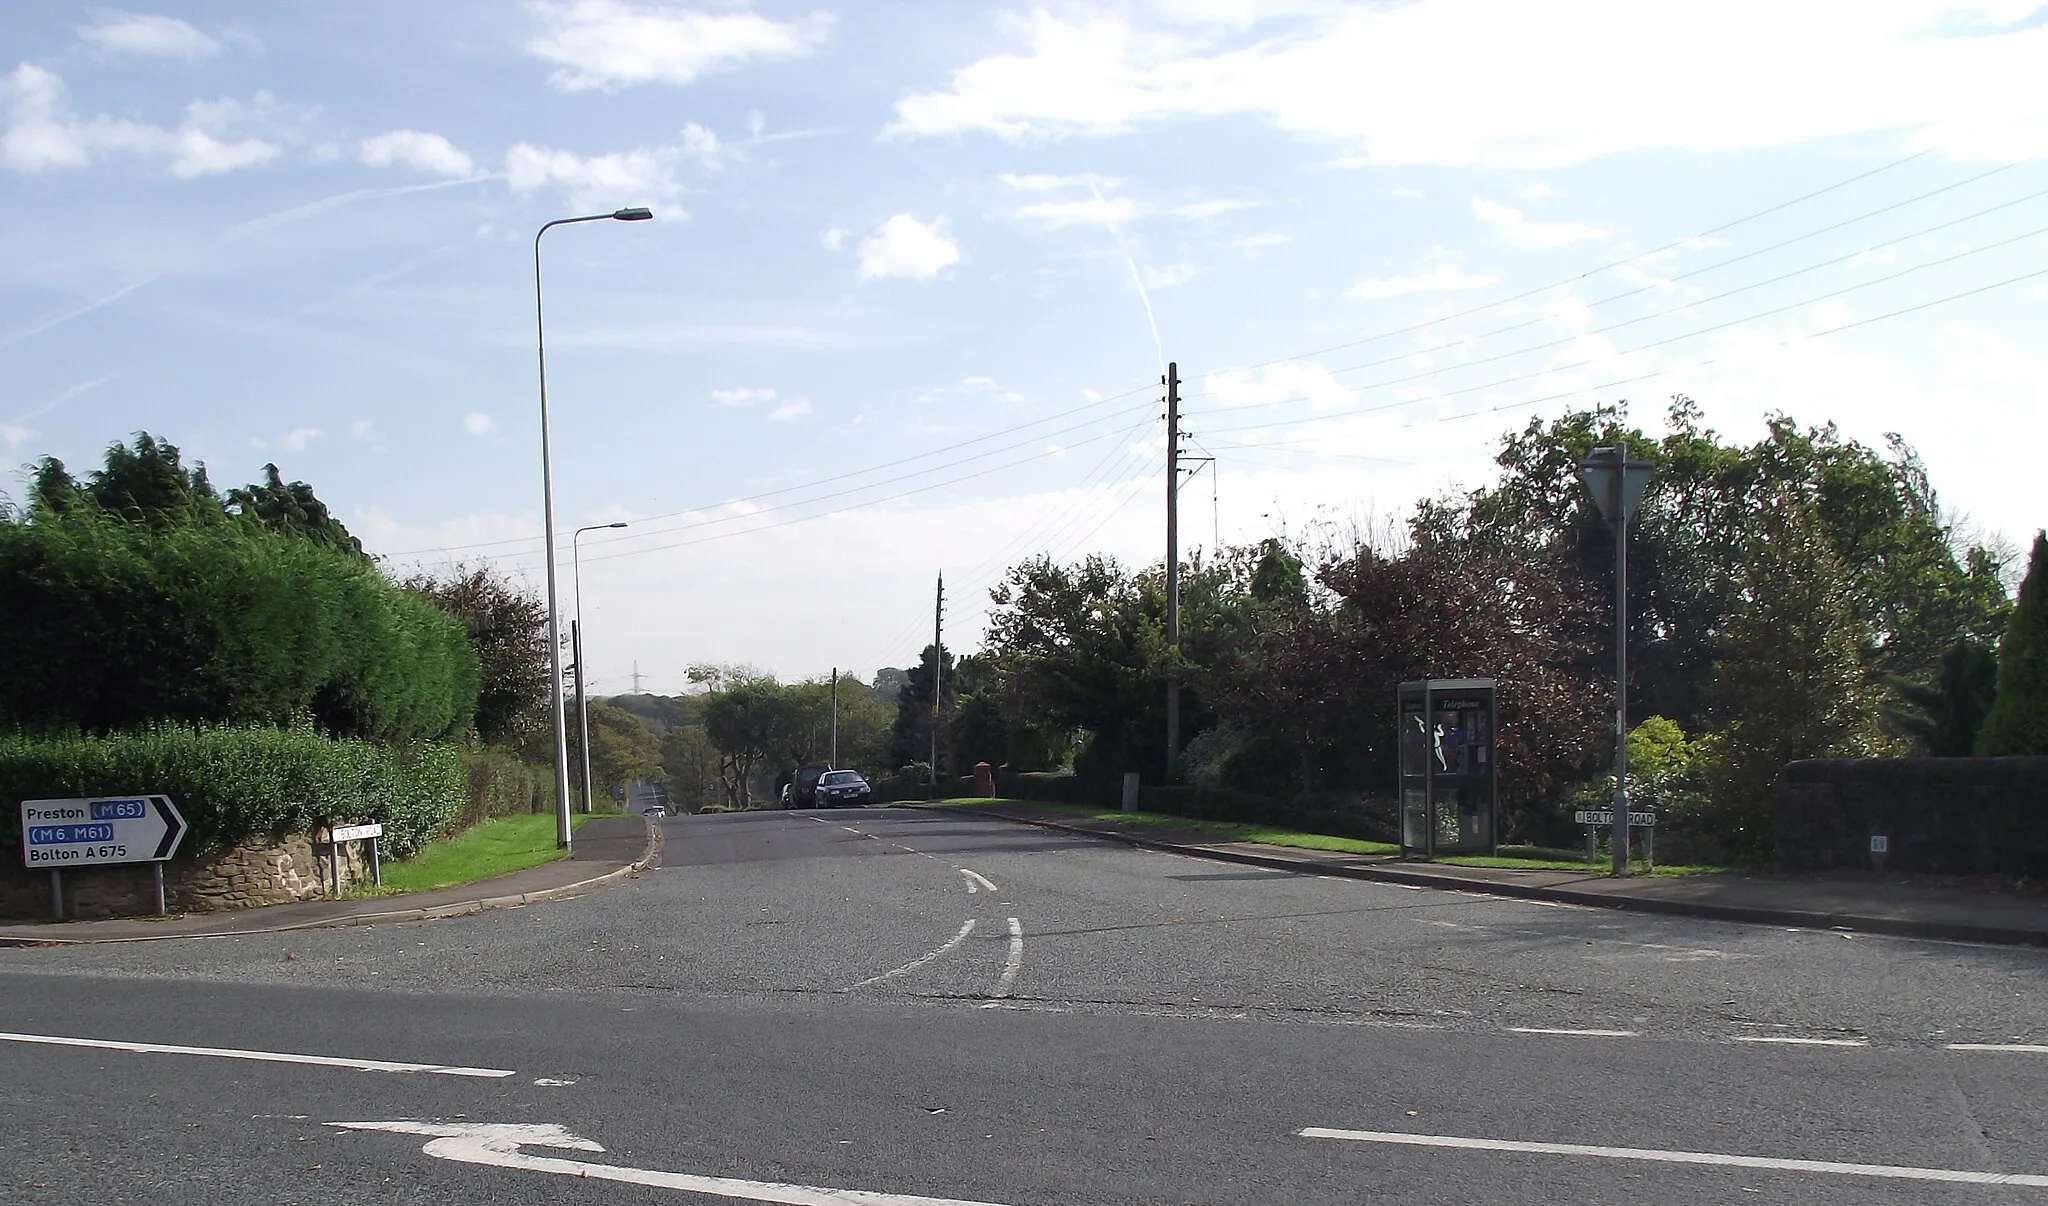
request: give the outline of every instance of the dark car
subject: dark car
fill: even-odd
[[[820,807],[865,806],[873,801],[872,787],[857,772],[849,770],[829,770],[819,778],[814,789],[815,804]]]
[[[796,768],[789,783],[784,788],[781,797],[781,807],[786,809],[815,807],[819,803],[815,798],[816,790],[822,776],[829,772],[829,766],[821,763],[803,765]]]

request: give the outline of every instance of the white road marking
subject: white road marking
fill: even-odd
[[[2036,1054],[2048,1054],[2048,1045],[2034,1044],[2023,1044],[1951,1043],[1946,1046],[1946,1050]]]
[[[2048,1188],[2048,1176],[1842,1162],[1774,1158],[1715,1153],[1516,1141],[1392,1132],[1361,1131],[1311,1127],[1296,1132],[1301,1137],[1345,1140],[1356,1142],[1547,1155],[1560,1155],[1681,1164],[1728,1166],[1766,1170],[1817,1173],[1897,1179]]]
[[[1860,1048],[1869,1046],[1869,1039],[1841,1039],[1767,1035],[1732,1035],[1730,1041],[1750,1043]]]
[[[1527,1027],[1508,1027],[1508,1032],[1524,1034],[1593,1037],[1636,1037],[1638,1032],[1631,1030],[1603,1029],[1582,1029]]]
[[[1024,947],[1023,934],[1019,919],[1011,916],[1008,920],[1009,932],[1009,949],[1005,968],[999,980],[994,996],[999,998],[1010,996],[1021,967]]]
[[[850,986],[846,991],[868,986],[893,977],[913,971],[938,958],[956,947],[972,933],[976,924],[975,919],[968,919],[954,937],[936,949],[907,964]]]
[[[973,884],[978,883],[980,887],[991,893],[997,892],[996,886],[985,877],[979,873],[969,869],[961,868],[960,873],[971,881],[969,891],[975,891]]]
[[[0,1032],[0,1041],[121,1051],[133,1053],[184,1055],[330,1067],[373,1072],[429,1074],[484,1078],[502,1078],[516,1075],[515,1071],[494,1069],[357,1059],[247,1050],[105,1040],[19,1033]]]
[[[786,1206],[1002,1206],[996,1203],[676,1173],[526,1154],[521,1147],[534,1146],[599,1154],[606,1149],[557,1125],[440,1123],[396,1121],[327,1124],[341,1129],[432,1136],[422,1151],[432,1157],[455,1162],[682,1191],[703,1195]]]

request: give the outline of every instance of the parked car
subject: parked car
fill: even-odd
[[[668,812],[665,806],[658,804],[645,807],[641,811],[642,815],[649,818],[660,819],[667,817]]]
[[[873,802],[872,789],[862,776],[852,770],[829,770],[819,778],[813,791],[818,807],[865,806]]]
[[[791,781],[784,789],[781,800],[781,807],[786,809],[814,807],[817,803],[815,796],[817,786],[821,777],[830,770],[828,765],[821,763],[798,766],[793,773]]]

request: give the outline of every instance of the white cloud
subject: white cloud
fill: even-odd
[[[304,451],[314,439],[319,438],[323,433],[319,428],[301,427],[286,434],[280,441],[281,446],[290,451]]]
[[[1004,172],[999,178],[1008,186],[1019,191],[1038,193],[1047,193],[1069,189],[1088,189],[1090,178],[1085,175],[1060,175],[1037,173],[1019,175]],[[1099,178],[1097,184],[1112,183]]]
[[[157,15],[112,12],[96,24],[79,28],[78,33],[86,42],[105,52],[194,60],[210,57],[222,51],[220,43],[183,20]]]
[[[481,437],[489,434],[496,429],[496,421],[490,415],[480,412],[470,412],[464,416],[463,425],[470,435]]]
[[[1544,183],[1537,182],[1517,187],[1514,191],[1516,196],[1523,200],[1533,201],[1557,198],[1562,195],[1560,191]]]
[[[40,433],[36,430],[19,424],[0,423],[0,441],[10,453]]]
[[[823,235],[821,240],[824,247],[829,251],[837,252],[843,249],[847,238],[851,236],[851,231],[835,225],[829,228]]]
[[[1200,268],[1189,262],[1184,261],[1156,267],[1145,266],[1141,274],[1148,289],[1157,291],[1188,282],[1200,273]]]
[[[377,437],[373,420],[357,419],[351,423],[350,433],[353,438],[364,440],[375,440]]]
[[[1291,133],[1356,149],[1362,162],[1542,169],[1634,150],[1724,151],[1799,145],[1830,137],[1891,134],[1967,159],[2022,159],[2048,152],[2048,92],[2036,84],[2048,52],[2048,25],[1982,23],[1959,30],[1950,0],[1896,0],[1788,5],[1772,0],[1645,4],[1630,0],[1419,0],[1407,4],[1335,6],[1274,26],[1249,43],[1225,29],[1169,28],[1102,12],[1067,18],[1046,9],[998,20],[1015,47],[954,69],[943,85],[899,99],[889,133],[907,136],[983,132],[1014,142],[1121,133],[1164,121],[1250,115]],[[1675,45],[1729,88],[1672,88],[1670,48]],[[1443,59],[1446,45],[1461,48],[1454,66]],[[1269,14],[1256,8],[1242,12],[1248,22]]]
[[[453,177],[467,177],[475,173],[475,166],[470,156],[456,147],[441,134],[409,129],[395,129],[362,141],[359,148],[360,161],[372,167],[406,166],[417,170]]]
[[[1423,190],[1407,186],[1397,186],[1392,190],[1392,195],[1398,198],[1412,200],[1425,200],[1427,195]]]
[[[534,55],[560,66],[548,78],[557,89],[572,92],[650,83],[690,84],[703,74],[753,61],[807,57],[828,38],[833,22],[831,15],[819,12],[793,21],[776,21],[751,11],[722,6],[724,11],[703,11],[670,4],[632,4],[614,0],[545,0],[532,6],[542,22],[544,31],[527,46]]]
[[[678,148],[639,149],[586,157],[571,152],[519,143],[507,151],[506,170],[511,189],[523,194],[551,185],[561,190],[573,208],[591,212],[640,205],[652,207],[659,218],[676,218],[688,216],[678,203],[682,188],[675,175]]]
[[[267,162],[282,153],[276,142],[236,135],[252,126],[276,124],[275,104],[267,94],[259,92],[251,106],[228,99],[190,102],[180,125],[175,129],[104,115],[83,118],[72,112],[62,79],[44,67],[22,62],[7,80],[3,91],[9,102],[6,129],[0,136],[0,162],[19,172],[84,168],[105,155],[129,155],[165,161],[172,175],[187,178],[226,172]]]
[[[791,422],[812,412],[811,404],[807,399],[799,397],[772,410],[767,417],[773,422]]]
[[[1194,220],[1201,220],[1232,212],[1258,207],[1262,202],[1233,199],[1213,199],[1205,201],[1186,204],[1175,207],[1170,211],[1174,216]]]
[[[1053,229],[1076,225],[1123,225],[1138,217],[1138,204],[1125,196],[1080,198],[1069,200],[1036,202],[1022,206],[1019,212],[1022,217]]]
[[[1267,407],[1304,402],[1318,409],[1340,406],[1354,401],[1354,395],[1334,379],[1321,364],[1288,362],[1257,369],[1232,370],[1205,375],[1203,387],[1219,408]]]
[[[1347,291],[1347,296],[1367,300],[1381,300],[1414,294],[1475,291],[1492,285],[1498,279],[1492,276],[1468,273],[1459,264],[1443,263],[1425,272],[1403,276],[1361,279]]]
[[[1480,221],[1495,228],[1509,245],[1522,249],[1533,250],[1553,249],[1605,236],[1608,231],[1584,224],[1561,221],[1528,221],[1519,210],[1475,195],[1471,201],[1472,212]]]
[[[711,397],[716,404],[723,407],[735,408],[748,407],[757,402],[770,401],[777,397],[777,391],[771,388],[751,387],[741,387],[730,389],[715,389],[711,391]]]
[[[859,247],[859,273],[862,278],[882,278],[931,279],[959,262],[961,257],[957,243],[947,232],[947,224],[943,216],[926,224],[906,212],[891,217],[872,235],[862,241]]]

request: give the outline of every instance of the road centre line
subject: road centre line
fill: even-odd
[[[1766,1035],[1731,1035],[1729,1041],[1746,1043],[1857,1048],[1868,1047],[1871,1042],[1867,1039],[1840,1039]]]
[[[980,887],[993,894],[997,892],[996,886],[984,876],[979,873],[962,867],[959,872],[970,880],[969,892],[975,891],[974,883],[978,883]]]
[[[909,963],[852,985],[845,992],[871,985],[887,979],[913,971],[942,956],[962,943],[974,930],[976,923],[975,919],[968,919],[957,934],[941,946]]]
[[[2048,1188],[2048,1176],[1919,1167],[1761,1157],[1717,1153],[1500,1140],[1480,1138],[1308,1127],[1296,1132],[1299,1137],[1343,1140],[1352,1142],[1529,1154],[1579,1156],[1619,1160],[1737,1167],[1765,1170],[1860,1176],[1892,1179]]]
[[[1638,1036],[1638,1032],[1633,1030],[1550,1028],[1513,1026],[1506,1029],[1512,1033],[1540,1035],[1592,1037],[1610,1037],[1621,1038]]]
[[[1953,1051],[1965,1051],[2034,1054],[2048,1054],[2048,1045],[2016,1043],[1999,1044],[1993,1043],[1952,1043],[1946,1045],[1945,1049]]]
[[[1005,968],[999,980],[994,996],[1000,998],[1010,996],[1021,968],[1024,944],[1020,920],[1012,916],[1008,920],[1009,934],[1009,949]]]
[[[479,1078],[504,1078],[516,1075],[516,1071],[458,1066],[370,1060],[236,1049],[118,1041],[6,1032],[0,1032],[0,1041],[44,1045],[108,1050],[147,1054],[170,1054],[329,1067],[371,1072],[442,1075]]]

